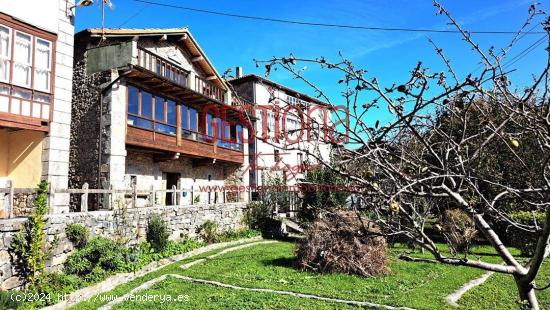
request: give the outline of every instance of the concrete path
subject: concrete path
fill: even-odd
[[[458,307],[458,301],[465,293],[473,288],[482,284],[495,272],[486,272],[486,273],[479,277],[468,282],[456,291],[446,297],[445,299],[448,304],[455,307]]]

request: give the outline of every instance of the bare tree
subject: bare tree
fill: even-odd
[[[368,76],[367,70],[357,67],[342,55],[338,61],[332,62],[323,57],[313,59],[299,58],[293,55],[258,61],[269,72],[275,68],[282,68],[312,88],[320,99],[335,107],[339,106],[299,68],[315,65],[341,75],[338,86],[344,88],[343,95],[346,114],[341,109],[335,112],[337,134],[332,133],[325,135],[331,137],[345,135],[348,139],[346,144],[334,143],[333,148],[339,160],[329,162],[319,157],[320,163],[347,178],[351,183],[359,186],[373,213],[373,219],[389,235],[399,235],[411,240],[433,255],[430,262],[472,267],[511,275],[515,279],[520,299],[534,309],[539,309],[535,290],[545,288],[536,285],[535,280],[543,262],[550,252],[549,238],[550,234],[550,109],[548,89],[550,58],[533,79],[531,86],[519,90],[514,89],[505,65],[509,51],[524,34],[528,26],[544,14],[533,5],[524,24],[508,45],[499,51],[492,48],[486,52],[475,42],[470,33],[462,28],[445,8],[436,1],[437,13],[446,17],[481,60],[482,67],[479,73],[460,78],[443,51],[430,39],[446,68],[445,72],[432,72],[420,61],[412,70],[408,80],[385,87],[375,78]],[[502,259],[503,264],[485,262],[465,254],[447,254],[439,249],[436,244],[424,231],[425,219],[441,204],[448,204],[467,212],[485,239],[491,244]],[[538,240],[535,253],[526,263],[519,260],[502,241],[493,226],[493,219],[504,221],[518,229],[538,234]],[[499,174],[486,168],[495,156],[508,156],[501,169],[507,170],[506,162],[527,169],[534,163],[525,159],[521,144],[528,139],[531,143],[541,166],[526,180]],[[527,225],[513,221],[504,207],[511,200],[531,209],[546,212],[546,222]],[[387,122],[374,119],[379,109],[388,109],[392,116]],[[547,19],[542,25],[547,33],[549,24]],[[421,259],[407,257],[414,262]],[[495,154],[497,146],[501,154]]]

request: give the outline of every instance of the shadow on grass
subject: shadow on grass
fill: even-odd
[[[295,257],[283,257],[279,258],[266,260],[262,260],[262,263],[264,266],[281,267],[296,269],[297,266]]]

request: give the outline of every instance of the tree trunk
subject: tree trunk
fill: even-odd
[[[518,289],[519,295],[521,302],[525,304],[525,306],[529,306],[529,309],[540,310],[537,298],[535,293],[534,284],[533,282],[528,282],[524,279],[516,276],[515,279],[516,285]]]

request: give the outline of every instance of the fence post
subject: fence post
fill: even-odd
[[[226,195],[226,191],[224,186],[223,195],[223,202],[224,204],[227,203],[226,198],[227,200]]]
[[[109,206],[108,205],[108,210],[114,210],[115,205],[114,200],[114,196],[115,194],[113,188],[113,184],[109,185],[109,192],[108,196],[109,200],[108,202]]]
[[[83,212],[87,212],[88,210],[88,193],[89,185],[88,183],[84,183],[82,187],[83,191],[84,191],[82,195],[81,196],[81,204],[80,211]]]
[[[176,197],[177,193],[176,186],[174,185],[172,185],[172,192],[173,190],[171,197],[171,205],[174,206],[176,205]]]
[[[137,202],[137,188],[136,184],[132,184],[132,206],[133,208],[137,208],[136,204]]]
[[[191,198],[191,205],[194,205],[194,185],[191,185],[190,200]]]
[[[152,208],[155,204],[156,194],[154,188],[154,187],[152,184],[150,187],[150,203]]]
[[[14,188],[15,186],[14,181],[10,180],[8,180],[7,183],[8,189],[9,187],[9,192],[7,202],[7,212],[8,218],[12,218],[13,214],[13,210],[14,194]]]

